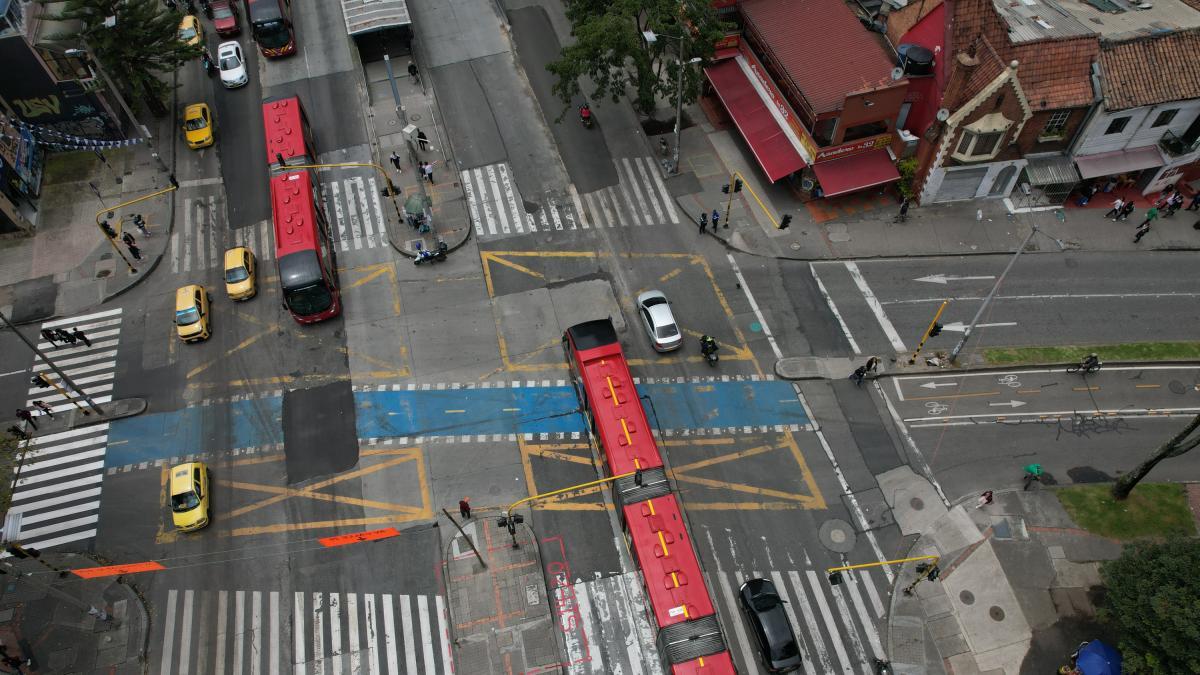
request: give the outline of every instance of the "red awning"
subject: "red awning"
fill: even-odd
[[[762,99],[740,67],[737,59],[730,59],[708,67],[705,71],[724,106],[731,116],[771,183],[803,168],[807,165],[771,113],[766,102]]]
[[[894,181],[900,177],[886,150],[874,150],[869,152],[845,158],[813,164],[813,168],[826,197],[830,197]]]

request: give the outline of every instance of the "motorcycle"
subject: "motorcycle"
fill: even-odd
[[[701,338],[701,352],[710,367],[716,367],[719,360],[718,352],[718,347],[715,341],[710,338],[707,339]]]
[[[445,242],[439,242],[436,250],[432,250],[426,249],[420,250],[414,260],[414,265],[419,265],[432,262],[444,262],[447,258],[447,252],[448,248]]]
[[[579,107],[580,120],[584,127],[589,129],[592,128],[594,121],[594,116],[587,105]]]

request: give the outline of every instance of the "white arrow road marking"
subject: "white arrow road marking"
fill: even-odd
[[[1007,402],[1003,402],[989,403],[989,406],[1004,406],[1014,408],[1026,405],[1024,401],[1011,400]]]
[[[945,285],[950,281],[975,280],[991,280],[996,278],[993,276],[957,276],[951,275],[938,274],[914,279],[916,281],[933,283]]]
[[[942,326],[942,330],[960,332],[964,332],[967,326],[968,325],[961,322],[953,322]],[[1017,322],[1001,322],[997,323],[984,323],[978,324],[974,327],[977,328],[1016,326]]]
[[[924,388],[935,389],[938,387],[951,386],[956,386],[959,384],[955,382],[931,382],[933,381],[918,385]]]

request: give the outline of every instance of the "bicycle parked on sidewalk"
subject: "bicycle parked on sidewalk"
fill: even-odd
[[[1066,372],[1069,373],[1083,372],[1085,374],[1095,373],[1101,369],[1102,365],[1096,353],[1092,353],[1087,356],[1082,358],[1079,364],[1072,365],[1067,367]]]

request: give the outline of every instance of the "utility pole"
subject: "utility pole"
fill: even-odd
[[[1040,232],[1036,224],[1032,224],[1030,232],[1021,243],[1003,271],[996,280],[991,290],[980,306],[977,312],[970,323],[965,329],[961,338],[952,350],[949,356],[949,360],[951,364],[955,363],[958,356],[983,314],[998,291],[1006,276],[1033,237]]]

